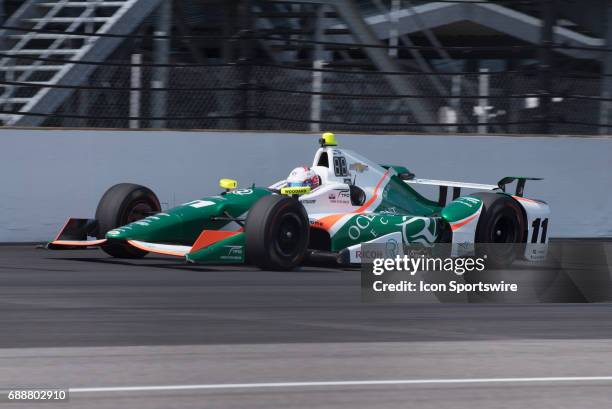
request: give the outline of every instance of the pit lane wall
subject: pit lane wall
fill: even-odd
[[[23,130],[1,129],[0,137],[0,242],[30,242],[51,240],[67,217],[93,217],[99,199],[107,188],[116,183],[131,182],[146,185],[157,193],[164,207],[173,206],[196,198],[219,193],[218,179],[224,177],[237,179],[244,188],[252,183],[267,185],[284,178],[295,166],[310,164],[317,146],[318,135],[292,133],[77,130]],[[553,213],[549,229],[551,237],[612,237],[612,138],[496,136],[386,135],[337,134],[340,144],[381,163],[404,165],[419,177],[495,184],[502,176],[538,176],[546,179],[540,182],[527,182],[526,195],[548,201]]]

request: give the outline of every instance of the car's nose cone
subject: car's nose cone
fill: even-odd
[[[125,240],[133,240],[153,242],[158,241],[165,241],[169,242],[181,237],[181,223],[180,216],[176,214],[160,213],[111,230],[106,233],[106,239]]]

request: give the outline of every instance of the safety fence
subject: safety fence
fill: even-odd
[[[612,96],[607,91],[612,83],[612,74],[574,71],[550,66],[508,71],[462,71],[430,72],[404,70],[387,72],[353,68],[333,68],[276,64],[252,58],[229,63],[193,63],[173,62],[166,64],[136,62],[129,56],[116,56],[104,62],[65,59],[61,57],[34,57],[0,52],[6,67],[0,77],[0,120],[22,116],[45,117],[44,126],[130,128],[164,127],[169,128],[299,130],[317,130],[327,128],[348,131],[397,131],[551,133],[595,134],[608,132],[612,126]],[[309,46],[346,47],[356,49],[377,48],[434,52],[440,47],[422,46],[397,46],[291,39],[242,31],[236,36],[208,36],[204,37],[240,45],[244,42],[253,45],[258,41]],[[24,80],[11,73],[10,66],[27,64],[50,66],[68,63],[95,66],[93,73],[76,84],[42,81],[32,74]],[[601,53],[612,52],[606,47],[583,47],[549,44],[484,47],[444,47],[445,51],[455,56],[477,52],[492,51],[536,57],[542,52],[573,49]],[[71,93],[58,110],[49,113],[26,110],[12,101],[28,98],[42,90],[62,89]],[[115,37],[130,39],[166,39],[180,41],[203,36],[165,36],[63,33],[68,36]],[[158,70],[165,70],[166,84],[152,86]],[[58,32],[14,27],[0,27],[5,30],[18,30],[46,34]]]

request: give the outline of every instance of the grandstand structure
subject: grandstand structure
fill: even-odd
[[[318,130],[452,132],[571,133],[589,134],[608,133],[612,127],[612,22],[612,5],[609,1],[531,0],[508,1],[464,0],[225,0],[0,0],[0,122],[6,126],[29,126]]]

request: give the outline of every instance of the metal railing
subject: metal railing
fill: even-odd
[[[70,95],[54,112],[22,111],[4,106],[0,111],[3,116],[24,116],[38,118],[45,126],[114,127],[153,127],[160,120],[169,128],[232,128],[284,130],[309,130],[313,124],[348,131],[373,131],[386,130],[403,131],[540,133],[544,127],[551,133],[593,134],[609,132],[612,127],[612,97],[601,92],[607,74],[564,70],[557,66],[544,73],[552,78],[553,89],[543,90],[541,86],[541,68],[509,71],[465,72],[377,71],[373,70],[300,67],[255,61],[191,64],[172,62],[158,64],[113,56],[118,60],[102,61],[74,60],[69,64],[89,66],[92,73],[80,85],[40,83],[9,78],[6,71],[0,72],[0,87],[10,87],[15,90],[14,98],[24,98],[36,88],[67,91]],[[289,40],[250,32],[217,40],[237,42],[257,39],[270,42],[291,41],[313,45],[320,42],[309,40]],[[57,56],[39,57],[23,55],[15,62],[38,61],[43,66],[65,61]],[[398,92],[388,81],[388,77],[400,77],[409,82],[415,92]],[[91,37],[160,38],[180,40],[180,36],[118,35],[99,33]],[[157,116],[152,94],[164,92],[165,116]],[[161,66],[168,69],[168,84],[152,87],[156,72]],[[433,120],[424,121],[416,117],[409,106],[420,103]],[[444,47],[447,51],[457,53],[479,51],[488,47]],[[536,53],[541,48],[538,44],[514,47]],[[427,79],[433,75],[447,92],[443,93]],[[351,44],[352,47],[389,47],[381,44]],[[605,48],[592,48],[599,52],[612,52]],[[313,77],[316,72],[318,85],[313,87]],[[313,106],[321,111],[312,116]],[[476,89],[464,87],[468,84],[476,84]],[[561,45],[550,45],[554,49],[565,47]],[[315,96],[320,103],[311,103]]]

